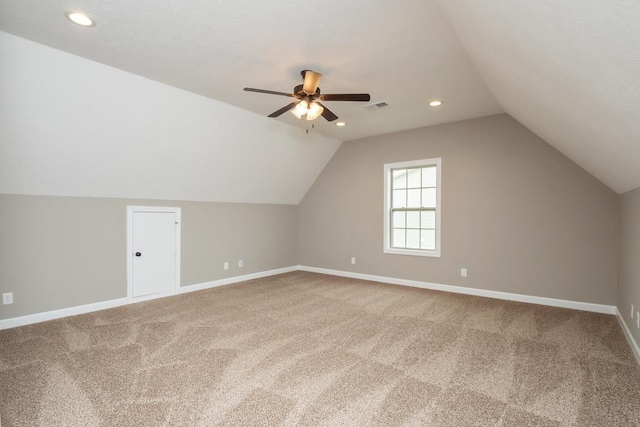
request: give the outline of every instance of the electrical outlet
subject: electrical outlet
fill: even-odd
[[[356,264],[356,259],[355,257],[351,257],[351,264],[354,265]]]
[[[13,293],[11,292],[7,292],[9,293],[3,293],[2,295],[2,299],[3,305],[12,304],[13,304]]]
[[[241,268],[243,267],[243,260],[239,260],[238,263],[238,267]]]
[[[228,262],[224,262],[223,268],[225,269],[223,270],[228,270],[229,268],[229,264]]]
[[[465,268],[461,268],[460,273],[461,277],[467,277],[467,269]]]

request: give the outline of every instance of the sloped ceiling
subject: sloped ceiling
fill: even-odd
[[[40,195],[285,204],[297,204],[340,145],[340,141],[293,127],[226,104],[10,35],[0,33],[0,193]]]
[[[465,0],[440,0],[440,4],[465,47],[502,107],[508,113],[618,193],[622,193],[640,186],[640,2],[629,0],[552,0],[530,1],[495,0],[487,1]]]
[[[307,182],[312,182],[341,141],[504,112],[504,110],[620,194],[640,185],[640,25],[640,4],[635,1],[555,0],[530,1],[416,0],[393,2],[382,0],[337,0],[293,2],[286,0],[252,1],[195,0],[187,2],[157,1],[89,0],[52,2],[47,0],[3,0],[0,4],[0,30],[66,52],[209,98],[204,114],[196,115],[201,101],[189,98],[184,109],[198,117],[199,135],[188,142],[190,153],[205,153],[200,160],[215,158],[219,168],[180,166],[163,158],[161,165],[179,168],[181,182],[167,182],[173,193],[187,195],[196,188],[203,190],[190,199],[296,203]],[[359,103],[332,103],[329,107],[348,123],[343,129],[321,119],[314,122],[313,138],[328,138],[322,156],[304,143],[304,129],[311,126],[287,113],[275,120],[263,117],[289,102],[288,98],[243,92],[245,86],[288,92],[299,82],[302,68],[323,72],[323,93],[370,92],[374,101],[388,101],[389,108],[366,112]],[[241,164],[243,152],[258,156],[263,161],[245,178],[248,182],[225,189],[221,178],[232,165]],[[149,165],[143,182],[132,186],[145,198],[162,191],[152,185],[163,180],[162,170]],[[97,20],[97,26],[87,29],[72,25],[63,17],[66,10],[82,10]],[[4,153],[14,154],[22,150],[23,130],[13,128],[12,141],[3,136]],[[91,152],[79,150],[73,160],[60,160],[59,166],[92,164]],[[434,110],[426,105],[430,99],[444,99],[444,106]],[[34,184],[39,177],[22,176],[15,184]],[[313,158],[310,168],[302,161],[297,169],[286,162]],[[174,119],[165,111],[168,122],[190,121],[187,113]],[[272,189],[254,188],[256,180],[248,177],[259,177]],[[62,148],[83,147],[58,138]],[[121,79],[108,72],[113,91]],[[262,145],[249,135],[280,143]],[[3,56],[1,66],[16,74]],[[95,177],[100,187],[109,188],[103,178]],[[175,159],[189,157],[178,148]],[[179,96],[169,91],[163,101]],[[212,183],[207,190],[197,182]],[[124,150],[118,161],[126,163]],[[143,147],[154,147],[149,139]],[[18,164],[5,156],[6,163]]]
[[[291,98],[244,92],[244,86],[289,92],[301,82],[301,70],[310,69],[324,74],[320,86],[324,93],[368,92],[373,102],[386,101],[390,106],[380,110],[366,111],[359,102],[326,102],[327,107],[348,124],[339,128],[321,118],[314,122],[314,132],[343,141],[503,112],[445,18],[435,0],[348,0],[297,1],[285,0],[197,0],[181,1],[159,0],[82,0],[76,1],[24,0],[1,0],[0,5],[0,30],[154,80],[224,102],[264,116],[290,103]],[[96,20],[96,27],[82,28],[70,23],[63,14],[69,10],[86,12]],[[274,120],[305,129],[311,125],[287,113]],[[444,99],[443,107],[435,109],[427,105],[431,99]]]

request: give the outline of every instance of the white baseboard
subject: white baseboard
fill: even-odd
[[[184,286],[179,289],[178,293],[183,293],[190,292],[212,288],[256,279],[296,271],[298,270],[297,265],[289,267],[271,270],[239,276],[232,277],[193,285]]]
[[[640,348],[631,333],[629,328],[620,312],[616,307],[616,315],[626,338],[629,343],[637,361],[640,365]]]
[[[298,266],[299,270],[359,279],[385,283],[406,286],[477,296],[543,305],[587,311],[608,314],[616,314],[616,307],[614,306],[541,297],[487,290],[457,286],[438,284],[426,282],[394,278],[351,272],[304,266]]]
[[[42,322],[50,320],[82,314],[121,306],[140,301],[133,301],[128,298],[120,298],[118,299],[104,301],[66,308],[28,315],[0,320],[0,330]]]
[[[176,291],[136,298],[122,298],[56,310],[13,318],[0,320],[0,330],[81,314],[97,311],[174,295],[222,286],[299,270],[392,284],[456,293],[544,305],[588,311],[609,314],[619,314],[616,307],[605,305],[509,293],[464,287],[371,275],[359,273],[304,266],[299,265],[222,279],[208,282],[180,287]],[[638,347],[630,334],[624,321],[620,317],[626,333],[638,358]]]
[[[141,302],[185,293],[217,287],[274,275],[295,271],[299,268],[295,266],[242,275],[199,284],[185,286],[181,287],[174,291],[134,298],[122,298],[66,308],[1,320],[0,321],[0,330],[6,329],[72,316]]]

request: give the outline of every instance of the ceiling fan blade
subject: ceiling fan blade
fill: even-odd
[[[303,70],[302,72],[304,80],[303,86],[303,90],[307,95],[311,95],[315,94],[319,84],[322,74],[314,72],[310,70]]]
[[[290,110],[296,106],[298,104],[295,102],[293,102],[282,108],[268,115],[268,117],[277,117]]]
[[[320,96],[320,100],[327,101],[355,101],[366,102],[370,101],[370,94],[324,94]]]
[[[322,104],[316,101],[316,103],[323,107],[323,111],[321,114],[326,120],[330,122],[335,120],[339,117],[336,115],[325,106]]]
[[[273,91],[260,89],[252,88],[244,88],[243,90],[245,91],[261,93],[279,95],[291,97],[297,97],[293,94],[288,93]]]

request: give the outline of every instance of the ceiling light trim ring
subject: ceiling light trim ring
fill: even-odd
[[[87,28],[96,26],[96,21],[91,18],[87,15],[81,12],[73,11],[65,11],[65,17],[71,22],[79,26]]]

